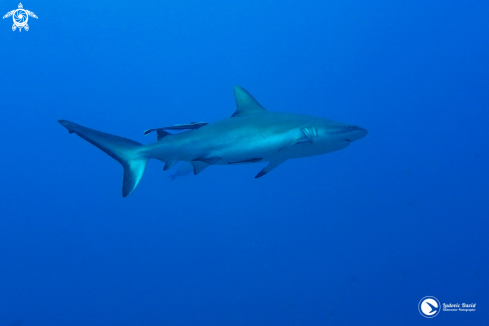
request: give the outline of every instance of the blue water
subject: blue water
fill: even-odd
[[[11,32],[12,18],[0,22],[0,169],[0,325],[257,325],[487,325],[489,321],[488,217],[489,213],[489,137],[489,3],[484,1],[144,1],[86,1],[80,2],[27,0],[23,7],[34,12],[40,19],[29,18],[30,31]],[[315,115],[362,126],[370,133],[344,150],[322,156],[290,160],[261,179],[253,179],[264,164],[210,167],[197,176],[183,176],[171,183],[160,161],[151,161],[140,185],[130,197],[121,198],[122,169],[117,162],[59,125],[56,119],[65,119],[147,144],[156,136],[143,136],[143,130],[193,121],[217,121],[234,113],[233,85],[243,85],[266,109]],[[445,303],[477,303],[475,312],[443,312],[429,320],[418,313],[418,301],[428,294]],[[18,7],[16,1],[2,1],[2,15]]]

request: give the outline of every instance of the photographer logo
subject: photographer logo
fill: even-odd
[[[27,24],[28,20],[29,15],[30,16],[37,19],[38,18],[33,12],[23,9],[23,7],[22,3],[19,3],[18,8],[9,12],[3,16],[3,19],[7,18],[11,16],[13,17],[13,20],[12,31],[14,31],[18,28],[20,33],[23,28],[27,31],[29,30],[29,25]]]
[[[422,298],[420,302],[419,301],[418,309],[421,315],[427,318],[432,318],[438,315],[440,311],[440,307],[441,307],[439,300],[435,297],[431,296],[427,296],[423,298]]]

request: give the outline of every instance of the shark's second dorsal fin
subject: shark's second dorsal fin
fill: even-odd
[[[237,107],[235,112],[231,117],[241,116],[253,113],[257,113],[265,110],[252,96],[251,94],[246,91],[246,90],[239,86],[234,86],[234,93]]]
[[[164,128],[159,128],[157,129],[149,129],[144,132],[145,135],[147,135],[152,132],[155,131],[157,131],[157,141],[159,141],[165,137],[169,135],[171,135],[172,134],[164,130]]]

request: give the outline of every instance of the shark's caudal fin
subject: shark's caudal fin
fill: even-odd
[[[144,173],[148,158],[143,156],[141,152],[142,144],[125,138],[113,135],[88,128],[82,126],[66,120],[57,121],[66,128],[70,133],[74,133],[97,147],[119,162],[123,166],[124,170],[123,189],[123,198],[132,193],[137,186]]]

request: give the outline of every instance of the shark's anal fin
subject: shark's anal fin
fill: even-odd
[[[255,178],[259,178],[263,176],[271,171],[277,167],[285,161],[286,160],[283,160],[279,161],[272,161],[255,176]]]
[[[190,162],[192,165],[194,169],[194,175],[196,175],[198,174],[207,167],[216,163],[221,158],[217,157],[211,157],[207,158],[198,158]]]
[[[254,99],[250,93],[249,93],[243,88],[239,86],[234,86],[234,93],[237,107],[235,113],[231,116],[233,117],[262,112],[266,110]]]

